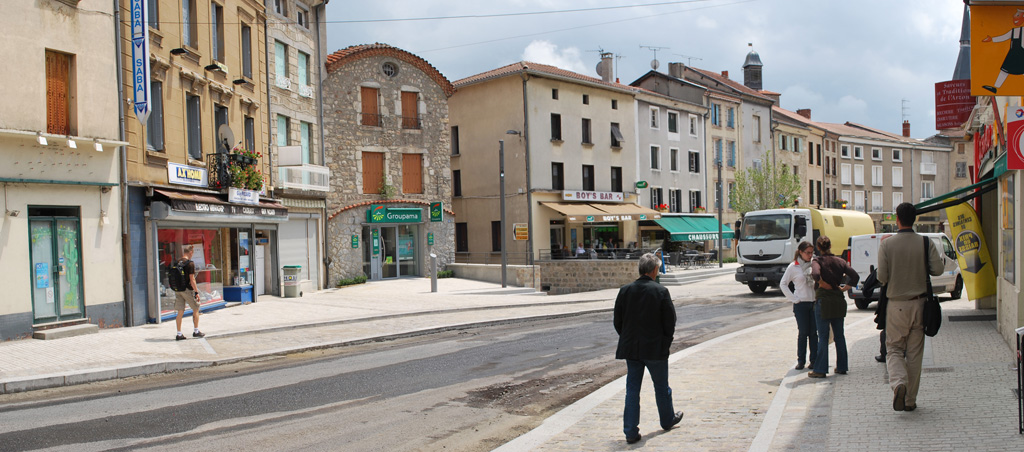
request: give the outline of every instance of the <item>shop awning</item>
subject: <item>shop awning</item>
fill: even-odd
[[[669,238],[673,241],[695,241],[718,240],[718,226],[716,217],[708,215],[694,216],[679,216],[663,217],[654,221],[671,234]],[[726,224],[722,225],[723,238],[730,239],[734,238],[734,233]]]
[[[232,203],[220,196],[213,194],[184,192],[164,189],[155,189],[153,202],[151,204],[151,218],[156,220],[171,219],[189,220],[193,221],[234,222],[288,221],[288,209],[279,203],[261,200],[255,205]]]
[[[660,212],[634,204],[590,203],[572,203],[542,202],[541,204],[565,215],[567,220],[571,222],[607,222],[628,221],[655,220],[661,217]]]
[[[998,176],[994,176],[974,184],[930,199],[915,205],[916,212],[920,215],[942,209],[971,200],[995,188],[995,184],[998,180]],[[974,190],[980,190],[960,198],[956,197]]]

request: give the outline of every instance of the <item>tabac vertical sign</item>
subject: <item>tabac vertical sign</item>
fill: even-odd
[[[150,74],[149,53],[148,13],[146,0],[130,0],[132,48],[132,70],[134,110],[138,120],[145,125],[151,110]]]

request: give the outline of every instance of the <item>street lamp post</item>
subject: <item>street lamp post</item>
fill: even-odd
[[[723,268],[723,221],[724,199],[724,185],[722,179],[722,157],[724,156],[719,155],[717,161],[717,186],[717,198],[718,203],[717,207],[718,221],[718,247],[717,252],[720,268]]]
[[[505,183],[504,160],[504,140],[499,140],[499,165],[500,187],[500,226],[501,266],[501,280],[502,288],[507,287],[506,273],[507,267],[506,225],[505,210]]]

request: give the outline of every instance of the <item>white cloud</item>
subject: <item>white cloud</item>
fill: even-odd
[[[715,20],[703,15],[699,17],[698,16],[696,25],[698,29],[709,30],[718,29],[718,24]]]
[[[591,75],[591,72],[584,63],[581,56],[581,51],[575,47],[568,47],[560,51],[557,45],[548,41],[542,40],[535,40],[528,45],[523,52],[522,59],[528,61],[555,66],[559,68],[583,74]]]
[[[810,89],[802,85],[794,85],[786,88],[782,90],[781,101],[780,103],[783,108],[793,111],[804,108],[811,108],[822,104],[823,98],[822,94],[816,91]]]
[[[859,98],[852,95],[845,95],[838,101],[838,107],[845,112],[850,113],[860,113],[867,109],[867,102]]]

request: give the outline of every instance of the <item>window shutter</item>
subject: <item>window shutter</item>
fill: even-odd
[[[408,92],[404,91],[401,93],[402,117],[402,127],[406,129],[419,129],[418,122],[418,94],[415,92]]]
[[[422,193],[422,154],[403,154],[403,193]]]
[[[46,55],[47,99],[47,132],[55,134],[70,135],[69,101],[69,87],[70,56],[47,50]]]
[[[362,125],[375,126],[380,126],[378,111],[378,90],[375,88],[361,87],[362,122]]]
[[[382,184],[383,175],[384,153],[364,152],[362,154],[363,193],[380,193],[380,189]]]

